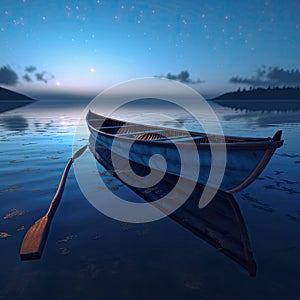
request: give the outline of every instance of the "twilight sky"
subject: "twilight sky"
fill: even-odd
[[[104,88],[119,82],[139,77],[172,74],[178,74],[186,69],[194,81],[200,80],[204,82],[191,85],[205,95],[214,95],[241,87],[252,85],[299,85],[300,81],[300,58],[300,0],[254,0],[250,1],[220,0],[124,1],[105,1],[99,0],[71,1],[17,0],[0,0],[0,39],[1,43],[0,66],[0,85],[14,90],[26,92],[30,95],[39,91],[43,93],[87,93],[96,94]]]

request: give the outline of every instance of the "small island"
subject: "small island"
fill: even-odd
[[[29,97],[16,92],[10,90],[2,87],[0,87],[0,100],[28,100],[35,101],[35,100]]]
[[[259,110],[270,111],[274,110],[281,111],[285,111],[300,110],[300,87],[269,87],[267,88],[251,88],[247,90],[239,88],[237,91],[233,92],[226,93],[213,99],[211,99],[220,105],[236,109],[248,110],[255,111]]]
[[[240,88],[236,91],[223,94],[211,100],[236,100],[234,99],[241,100],[277,100],[277,99],[288,100],[295,99],[300,100],[300,87],[278,87],[258,88],[254,88],[250,87],[247,91],[245,88],[241,90]]]
[[[4,88],[0,87],[0,113],[1,113],[26,105],[37,101],[29,97]]]

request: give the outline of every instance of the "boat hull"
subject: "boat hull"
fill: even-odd
[[[195,162],[192,160],[186,160],[185,162],[186,166],[185,171],[181,172],[181,163],[180,156],[176,147],[171,144],[166,145],[163,150],[157,145],[153,145],[149,147],[142,145],[136,142],[132,146],[130,141],[124,140],[116,141],[117,137],[115,138],[94,134],[93,137],[97,140],[96,145],[104,145],[106,148],[113,149],[113,152],[122,157],[147,167],[149,167],[149,162],[151,157],[157,154],[163,155],[167,162],[167,173],[177,176],[181,175],[183,177],[187,179],[192,180],[197,177],[197,182],[203,185],[207,184],[208,179],[211,169],[211,153],[210,149],[198,149],[198,153],[200,164],[199,172],[195,173]],[[240,150],[229,149],[227,152],[227,161],[224,176],[221,185],[219,189],[226,191],[231,191],[245,182],[254,171],[256,167],[262,160],[269,149],[253,150],[244,149]],[[181,154],[186,158],[193,157],[193,148],[186,147],[185,149],[181,150]],[[152,161],[151,167],[161,172],[165,172],[164,164],[156,163]],[[216,165],[215,171],[222,170],[221,166]],[[131,148],[129,158],[126,154],[129,147]],[[114,147],[111,146],[114,142]]]
[[[225,138],[231,142],[225,143],[194,143],[194,140],[184,141],[179,139],[162,141],[162,139],[151,140],[135,139],[128,135],[112,133],[105,130],[105,126],[101,128],[97,128],[89,121],[92,117],[94,121],[96,114],[90,113],[87,117],[87,121],[91,134],[96,141],[96,146],[95,151],[97,151],[97,146],[103,145],[114,153],[126,159],[148,167],[151,159],[151,168],[163,172],[191,180],[195,180],[202,185],[207,185],[231,193],[236,192],[246,187],[258,177],[264,169],[268,163],[276,149],[284,143],[280,138],[281,134],[277,138],[255,139],[256,138],[242,140],[242,138]],[[224,171],[224,148],[226,152],[226,163],[225,172],[221,184],[214,185],[212,182],[208,181],[212,168],[212,155],[211,146],[214,150],[214,158],[213,171],[218,173]],[[166,163],[151,158],[157,154],[161,155],[164,159]],[[109,119],[109,125],[115,124],[121,128],[122,124],[116,122],[112,119]],[[176,131],[179,136],[182,131]],[[154,127],[159,131],[160,127]],[[191,133],[192,136],[198,133]],[[195,149],[197,153],[195,159]],[[184,168],[181,166],[184,162]],[[199,167],[195,167],[196,163]]]

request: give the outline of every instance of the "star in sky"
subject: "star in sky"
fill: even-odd
[[[234,76],[251,77],[263,65],[288,69],[300,68],[299,58],[300,48],[299,24],[300,2],[292,0],[280,1],[229,1],[225,0],[195,1],[190,0],[184,1],[173,0],[167,1],[107,1],[103,0],[51,1],[11,1],[5,0],[0,3],[1,24],[0,28],[1,50],[1,58],[4,65],[8,65],[22,77],[22,69],[31,63],[63,80],[63,88],[70,90],[97,90],[118,82],[138,77],[160,75],[170,73],[177,74],[183,70],[188,70],[192,77],[204,81],[196,87],[209,93],[230,90],[234,87],[229,79]],[[18,86],[23,89],[46,89],[42,82],[24,82],[20,80]],[[85,70],[89,70],[94,76],[85,76]]]

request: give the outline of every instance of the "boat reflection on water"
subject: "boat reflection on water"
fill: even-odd
[[[251,249],[246,226],[238,204],[233,195],[222,191],[218,191],[211,202],[205,208],[199,209],[198,204],[199,200],[205,186],[198,183],[196,186],[187,180],[182,188],[185,189],[193,188],[192,192],[187,200],[181,207],[171,214],[168,213],[166,207],[160,207],[154,203],[155,207],[163,211],[166,215],[191,232],[212,246],[247,270],[251,276],[256,276],[256,266]],[[150,203],[159,199],[167,195],[174,187],[178,181],[178,177],[166,173],[162,176],[157,173],[158,178],[164,177],[158,183],[152,186],[136,187],[129,185],[131,172],[127,171],[128,166],[128,162],[123,158],[114,154],[114,160],[118,158],[118,166],[122,165],[122,160],[126,169],[122,169],[122,174],[129,174],[125,182],[119,178],[114,169],[111,157],[111,151],[94,139],[91,134],[89,146],[91,151],[100,164],[114,176],[120,180],[141,198]],[[140,176],[145,176],[149,174],[151,168],[130,161],[130,166],[135,173]],[[175,197],[180,197],[180,190]],[[186,195],[186,191],[182,191],[182,195]]]

